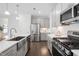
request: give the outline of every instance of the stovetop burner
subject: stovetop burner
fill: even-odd
[[[64,42],[63,44],[67,45],[70,49],[79,49],[79,43],[73,42]]]
[[[59,38],[53,38],[58,40],[54,40],[60,43],[63,43],[60,45],[63,45],[68,48],[73,49],[79,49],[79,31],[68,31],[67,33],[68,37],[67,38],[63,38],[59,37],[61,38],[57,37]]]
[[[79,49],[79,40],[67,39],[56,39],[67,46],[71,49]]]

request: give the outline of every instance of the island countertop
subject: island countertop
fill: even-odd
[[[17,41],[8,41],[2,40],[4,41],[0,41],[0,53],[4,52],[6,50],[16,44],[17,44]]]

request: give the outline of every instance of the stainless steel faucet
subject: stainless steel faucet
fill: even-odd
[[[11,28],[10,31],[10,38],[13,37],[12,30],[14,30],[16,34],[17,32],[18,31],[14,28]]]

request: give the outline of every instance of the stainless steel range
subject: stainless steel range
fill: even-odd
[[[64,42],[62,42],[62,40],[59,41],[66,45],[71,49],[79,49],[79,32],[77,31],[68,31],[68,38],[64,40],[67,40]],[[66,43],[66,41],[67,41],[67,42]]]
[[[78,31],[68,31],[67,35],[68,34],[68,37],[67,38],[57,38],[56,37],[52,39],[54,40],[54,44],[53,45],[55,48],[58,49],[57,51],[61,52],[62,55],[73,55],[71,50],[73,50],[73,49],[79,49],[79,32]],[[59,49],[58,48],[59,48]]]

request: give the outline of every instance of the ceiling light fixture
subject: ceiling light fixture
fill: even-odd
[[[16,14],[17,16],[16,15],[16,20],[19,20],[20,19],[19,12],[19,5],[17,3],[16,7],[17,9]]]
[[[42,12],[38,11],[39,14]]]
[[[10,15],[10,12],[9,11],[5,11],[5,15]]]
[[[6,5],[6,10],[5,13],[4,11],[5,15],[10,15],[10,12],[8,10],[8,2]]]

